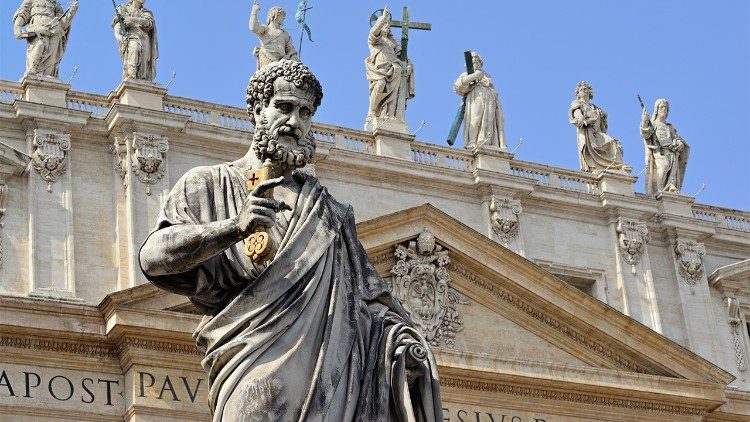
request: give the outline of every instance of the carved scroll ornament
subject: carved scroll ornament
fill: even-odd
[[[52,192],[52,183],[56,182],[65,171],[67,164],[67,152],[71,146],[69,134],[62,134],[49,132],[35,129],[32,142],[34,149],[32,156],[32,162],[35,169],[40,175],[42,179],[48,182],[47,191]]]
[[[507,246],[517,235],[519,227],[518,215],[522,212],[520,201],[507,197],[501,197],[493,196],[490,203],[491,221],[492,228],[498,236],[501,242]]]

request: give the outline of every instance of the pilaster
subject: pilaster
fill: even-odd
[[[7,184],[7,180],[12,177],[23,175],[28,169],[30,161],[30,157],[16,150],[5,144],[0,142],[0,280],[4,278],[2,276],[3,266],[3,252],[4,220],[6,213],[6,204],[9,188]]]
[[[169,189],[167,165],[166,161],[169,147],[168,138],[160,131],[153,127],[140,125],[133,122],[122,125],[112,138],[116,186],[120,186],[117,207],[117,230],[120,271],[118,281],[118,289],[124,289],[143,284],[147,281],[141,272],[138,257],[140,247],[150,231]]]
[[[27,140],[34,171],[30,172],[28,187],[29,225],[29,255],[30,295],[40,297],[76,301],[74,240],[72,198],[72,180],[70,164],[70,155],[74,150],[71,145],[71,137],[65,126],[37,122],[37,127],[27,129]]]
[[[697,241],[696,234],[677,229],[670,231],[669,238],[674,266],[674,272],[679,294],[686,334],[687,346],[690,350],[717,365],[724,367],[720,347],[717,319],[712,306],[712,301],[707,277],[704,266],[703,257],[706,253],[705,245]]]

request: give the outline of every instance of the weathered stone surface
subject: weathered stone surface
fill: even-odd
[[[78,2],[74,0],[71,4],[69,10],[65,11],[57,0],[24,0],[13,16],[13,26],[14,36],[18,39],[23,39],[27,40],[26,69],[24,76],[35,75],[58,78],[59,72],[59,65],[63,57],[67,44],[72,21],[78,9]]]
[[[267,21],[265,25],[261,24],[258,20],[257,15],[260,9],[260,4],[254,1],[249,22],[250,31],[256,35],[261,45],[254,48],[253,54],[257,59],[257,70],[268,64],[284,59],[298,60],[297,53],[290,36],[282,27],[286,14],[285,10],[278,6],[271,7],[268,12]]]
[[[472,150],[484,146],[492,146],[502,148],[507,148],[505,137],[505,120],[498,93],[489,74],[484,72],[484,60],[475,52],[471,52],[475,72],[470,75],[465,72],[460,75],[454,83],[454,89],[456,93],[464,97],[465,105],[464,120],[464,148]]]
[[[323,96],[320,84],[302,63],[283,59],[260,69],[250,80],[247,100],[255,130],[251,148],[244,157],[234,162],[191,170],[178,182],[167,197],[153,232],[146,240],[139,256],[146,278],[166,290],[185,295],[206,315],[195,334],[199,347],[207,354],[203,362],[210,382],[208,400],[215,421],[319,419],[430,421],[442,421],[436,365],[426,340],[413,328],[408,316],[389,294],[357,240],[351,208],[335,201],[313,176],[295,170],[310,162],[316,146],[310,130],[311,119]],[[256,261],[246,254],[242,240],[261,229],[275,246],[271,254]],[[268,167],[275,177],[256,184],[256,171]]]
[[[680,192],[682,186],[690,149],[688,143],[678,135],[676,129],[666,121],[669,111],[669,102],[664,99],[658,99],[654,106],[654,113],[650,120],[646,110],[644,108],[640,127],[641,135],[646,144],[646,167],[645,190],[647,195],[656,195],[663,192]]]
[[[153,13],[144,7],[145,0],[128,0],[127,3],[121,5],[116,8],[116,14],[112,22],[115,38],[119,47],[119,54],[123,61],[123,79],[132,78],[153,81],[156,75],[156,62],[159,55],[156,25]]]

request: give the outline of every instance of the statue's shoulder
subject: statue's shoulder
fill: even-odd
[[[218,164],[220,165],[204,166],[195,167],[189,170],[179,179],[178,184],[189,184],[210,182],[220,177],[220,173],[223,167],[227,166],[227,164]]]
[[[353,218],[353,208],[350,204],[338,201],[319,180],[314,174],[301,170],[295,170],[294,175],[295,179],[301,184],[311,184],[315,185],[315,188],[320,190],[328,205],[337,217],[342,221],[349,217]]]
[[[589,104],[585,102],[577,99],[576,99],[572,101],[570,107],[571,109],[576,108],[580,108],[584,106],[585,104]]]

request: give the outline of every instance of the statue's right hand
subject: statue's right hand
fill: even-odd
[[[254,1],[252,6],[251,13],[258,14],[256,13],[260,10],[260,6],[258,2],[256,1]]]
[[[643,108],[642,115],[642,121],[645,123],[649,121],[649,117],[647,111],[644,109]]]
[[[250,192],[244,203],[242,208],[239,213],[234,219],[240,231],[243,236],[249,235],[259,228],[267,228],[272,226],[275,220],[274,215],[284,209],[291,209],[288,205],[281,201],[270,198],[263,197],[264,193],[283,182],[283,177],[270,179],[259,184],[254,190]]]

